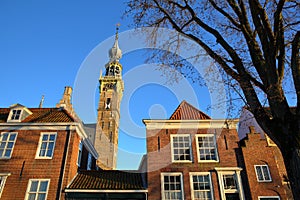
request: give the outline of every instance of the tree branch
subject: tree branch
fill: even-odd
[[[237,28],[240,29],[240,24],[232,17],[226,12],[218,6],[217,5],[213,0],[209,0],[209,1],[214,8],[225,17]]]
[[[300,113],[300,51],[300,31],[298,31],[293,40],[292,45],[291,65],[291,66],[294,83],[295,88],[297,96],[297,114],[299,117]]]

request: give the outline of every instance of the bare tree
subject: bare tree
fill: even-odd
[[[148,26],[155,27],[164,27],[174,29],[179,33],[190,38],[202,47],[207,53],[230,78],[231,84],[239,88],[249,110],[253,113],[259,124],[270,138],[277,144],[283,155],[294,198],[300,199],[300,55],[299,51],[300,45],[300,4],[299,0],[197,0],[129,0],[127,14],[134,18],[134,24],[138,27]],[[295,94],[297,101],[296,108],[291,108],[286,97],[287,88],[283,83],[285,79],[291,79],[293,84],[291,89]],[[265,110],[262,95],[266,97],[270,112]]]

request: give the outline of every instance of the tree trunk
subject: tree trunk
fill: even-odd
[[[300,149],[294,148],[290,148],[290,150],[288,151],[283,151],[282,153],[284,160],[285,165],[287,172],[289,183],[290,186],[293,194],[294,200],[300,200]]]

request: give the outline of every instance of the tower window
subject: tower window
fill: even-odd
[[[107,98],[106,100],[105,109],[110,109],[111,105],[111,98]]]
[[[110,132],[110,137],[109,135],[110,144],[112,141],[112,132]]]
[[[112,126],[112,121],[109,121],[108,126],[108,128],[111,128]]]

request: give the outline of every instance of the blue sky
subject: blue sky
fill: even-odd
[[[77,81],[86,60],[93,50],[104,41],[108,41],[109,49],[112,45],[116,24],[121,23],[120,33],[130,29],[130,19],[122,19],[121,17],[125,9],[125,3],[119,0],[105,1],[94,0],[84,1],[37,1],[30,0],[24,1],[0,0],[0,67],[1,71],[0,88],[0,107],[8,107],[16,102],[29,107],[38,107],[42,95],[45,95],[44,107],[54,107],[61,97],[65,86],[72,86],[76,92],[74,85],[83,83]],[[191,93],[182,93],[183,88],[175,83],[171,85],[165,84],[167,81],[160,71],[144,66],[145,50],[139,50],[126,52],[121,60],[125,84],[124,102],[122,102],[121,121],[119,141],[118,169],[137,169],[142,155],[146,152],[145,129],[141,119],[158,118],[168,118],[182,100],[186,99],[196,106],[200,105],[200,109],[205,111],[206,107],[211,103],[208,91],[190,83],[184,83],[192,86]],[[99,94],[97,89],[98,85],[98,78],[104,63],[95,63],[96,76],[86,76],[86,80],[90,79],[94,85],[92,89],[94,100],[92,112],[85,112],[85,102],[76,104],[75,109],[84,122],[89,123],[95,122],[95,116]],[[121,49],[129,43],[120,37],[119,45]],[[107,48],[103,56],[108,60]],[[139,84],[132,89],[133,84]],[[144,79],[144,82],[136,82]]]

